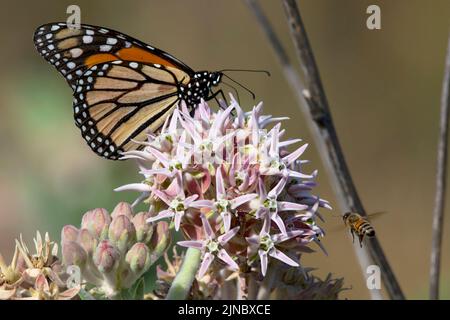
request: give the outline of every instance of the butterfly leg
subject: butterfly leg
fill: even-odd
[[[225,109],[220,103],[217,98],[218,95],[222,95],[221,96],[227,106],[228,104],[228,102],[222,90],[217,90],[219,91],[213,92],[211,90],[212,95],[208,98],[208,101],[212,99],[216,99],[215,100],[218,104],[220,108]]]
[[[221,109],[225,110],[228,106],[228,101],[227,101],[223,92],[223,90],[219,90],[213,93],[212,91],[212,95],[209,97],[208,101],[214,98],[217,103]],[[217,99],[217,95],[221,95],[221,96],[225,103],[225,105],[221,104]],[[234,109],[233,109],[231,113],[234,115],[232,116],[236,116],[236,113]]]

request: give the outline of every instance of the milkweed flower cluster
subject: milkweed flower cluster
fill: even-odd
[[[34,253],[29,249],[21,237],[17,240],[14,254],[11,262],[8,266],[0,254],[0,300],[14,299],[15,300],[66,300],[75,299],[80,289],[80,284],[73,284],[68,280],[70,276],[66,271],[58,257],[58,245],[52,241],[47,233],[42,237],[41,233],[37,232],[34,240],[35,248]]]
[[[129,203],[121,202],[114,209],[110,215],[106,209],[98,208],[86,212],[83,216],[80,229],[71,225],[67,225],[63,228],[61,236],[63,262],[65,266],[78,266],[80,273],[80,282],[88,285],[83,288],[94,297],[115,299],[124,296],[133,299],[143,299],[142,290],[136,290],[135,286],[150,267],[165,251],[171,242],[167,236],[168,225],[165,221],[151,226],[146,221],[149,217],[148,212],[140,212],[135,215]],[[129,296],[127,291],[138,292],[142,296]]]
[[[309,244],[315,241],[321,248],[320,239],[324,233],[317,223],[317,218],[321,219],[319,208],[331,209],[329,202],[313,194],[317,171],[305,172],[303,168],[307,161],[301,158],[308,144],[300,145],[291,152],[287,149],[299,143],[301,139],[283,140],[285,131],[281,129],[281,121],[287,118],[276,118],[262,114],[262,104],[257,105],[251,112],[244,112],[233,98],[230,105],[214,113],[204,101],[191,112],[183,103],[165,123],[159,135],[150,134],[141,151],[124,152],[123,159],[136,159],[144,181],[118,187],[115,191],[134,190],[142,193],[134,205],[141,201],[148,203],[150,216],[147,221],[151,224],[161,220],[170,221],[173,229],[183,235],[184,240],[178,241],[178,246],[201,249],[202,259],[198,274],[198,280],[207,275],[224,279],[234,274],[251,273],[264,277],[272,264],[280,262],[291,267],[300,267],[300,254],[310,251]]]
[[[306,172],[304,168],[307,162],[302,156],[307,147],[300,139],[284,140],[280,121],[288,118],[275,118],[262,114],[262,104],[257,105],[251,112],[244,112],[232,97],[232,104],[214,113],[204,101],[191,111],[182,103],[164,124],[158,136],[150,133],[141,150],[125,152],[123,158],[136,160],[144,181],[119,187],[116,191],[133,190],[142,193],[132,205],[120,202],[111,213],[101,208],[90,210],[83,215],[80,226],[66,225],[61,232],[62,259],[58,259],[58,245],[38,232],[35,240],[36,252],[32,253],[21,238],[16,243],[16,251],[9,266],[0,254],[0,299],[157,299],[170,298],[170,288],[182,272],[185,254],[178,255],[176,248],[188,248],[201,252],[192,256],[201,257],[197,276],[186,295],[190,299],[268,299],[336,299],[343,288],[343,279],[332,279],[330,275],[323,281],[311,275],[311,269],[300,264],[301,254],[313,252],[310,243],[315,243],[323,250],[320,239],[325,234],[318,224],[318,219],[323,220],[318,210],[331,208],[327,201],[314,194],[317,171]],[[158,264],[156,270],[157,281],[152,293],[144,290],[144,277],[154,263],[164,254],[167,270]],[[134,208],[141,202],[148,204],[148,210],[134,214]],[[177,240],[172,258],[166,252],[173,238]]]
[[[280,262],[276,267],[276,272],[273,272],[271,279],[266,278],[259,282],[255,293],[255,286],[248,291],[253,291],[252,298],[256,298],[282,300],[337,300],[341,292],[349,289],[344,286],[344,278],[335,278],[329,273],[324,280],[312,275],[313,268],[306,268],[302,269],[288,266]],[[164,299],[167,295],[171,284],[179,271],[183,262],[183,254],[179,255],[175,246],[172,259],[169,259],[167,252],[164,256],[166,266],[165,270],[160,263],[157,268],[157,279],[156,287],[152,293],[147,294],[146,298],[154,300]],[[210,275],[207,275],[200,279],[195,279],[189,292],[188,299],[193,300],[218,299],[234,299],[233,291],[222,284]],[[265,287],[272,282],[272,289],[267,291]],[[267,292],[262,296],[258,296],[258,290]]]

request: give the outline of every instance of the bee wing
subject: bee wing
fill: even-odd
[[[368,220],[373,220],[375,217],[375,219],[384,214],[388,212],[386,211],[379,211],[377,212],[370,213],[366,216],[368,217],[363,217],[363,219]],[[348,228],[343,222],[341,225],[335,226],[327,230],[328,232],[333,233],[337,232],[342,231]]]
[[[388,212],[386,211],[379,211],[377,212],[369,213],[367,216],[368,219],[369,217],[371,221],[372,220],[375,218],[378,218],[379,216],[384,214]]]
[[[343,224],[336,226],[331,227],[333,228],[327,229],[325,230],[330,233],[334,233],[337,232],[342,231],[348,228],[345,224],[341,223]]]

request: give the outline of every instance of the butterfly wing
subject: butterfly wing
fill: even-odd
[[[62,74],[73,90],[75,90],[77,81],[88,69],[97,64],[109,62],[117,60],[140,62],[150,64],[158,64],[178,70],[188,76],[184,79],[188,82],[190,77],[194,74],[193,70],[179,60],[167,53],[144,43],[138,40],[119,32],[101,27],[82,24],[79,29],[69,28],[66,23],[51,23],[40,26],[35,32],[34,37],[34,41],[37,51]]]
[[[83,137],[94,152],[103,157],[114,160],[119,158],[122,152],[142,148],[140,141],[145,141],[147,133],[157,131],[176,106],[179,100],[178,91],[176,83],[177,75],[172,72],[172,68],[156,64],[145,64],[134,61],[130,62],[119,60],[111,62],[97,64],[88,69],[78,80],[74,94],[74,115],[76,124],[80,129]]]
[[[187,85],[194,73],[188,66],[169,54],[122,33],[106,28],[88,25],[83,25],[78,29],[69,28],[66,23],[50,23],[37,28],[34,38],[35,45],[39,53],[61,73],[74,91],[74,114],[76,125],[80,128],[83,137],[94,152],[103,157],[114,160],[120,158],[120,152],[143,148],[137,141],[143,141],[147,132],[155,132],[171,113],[179,98],[177,93],[179,84]]]

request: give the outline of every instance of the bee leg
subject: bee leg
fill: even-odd
[[[350,230],[352,237],[352,241],[354,244],[354,233],[353,229],[350,229]]]
[[[360,234],[362,235],[359,235],[359,240],[360,246],[362,249],[362,242],[364,238],[364,234]]]

